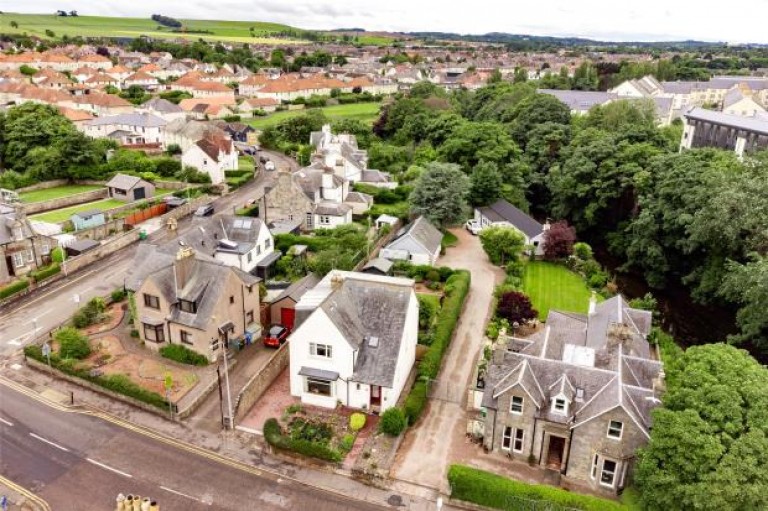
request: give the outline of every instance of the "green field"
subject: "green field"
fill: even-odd
[[[99,209],[104,211],[125,205],[125,202],[113,199],[106,199],[98,201],[92,202],[66,208],[59,209],[36,215],[30,216],[31,220],[53,223],[59,223],[70,219],[71,215],[78,212],[94,209]]]
[[[50,14],[22,14],[5,12],[0,17],[0,33],[23,33],[46,38],[46,30],[54,31],[55,37],[67,36],[98,37],[138,37],[142,35],[164,38],[183,38],[195,40],[202,38],[206,40],[271,44],[301,43],[306,41],[291,40],[274,36],[284,30],[297,30],[286,25],[265,22],[247,21],[189,20],[179,19],[190,32],[206,30],[213,33],[174,33],[170,27],[163,27],[149,18],[125,18],[94,16],[61,17]],[[10,27],[11,20],[18,23],[18,28]],[[254,28],[254,38],[250,34],[250,27]]]
[[[320,108],[331,121],[343,119],[356,119],[371,125],[378,116],[380,107],[380,103],[353,103],[355,104],[337,105],[329,106]],[[243,121],[258,129],[264,129],[274,125],[283,120],[301,115],[311,109],[304,109],[302,110],[284,111],[276,112],[270,115],[263,117],[258,117]]]
[[[40,202],[65,197],[95,190],[103,189],[105,187],[98,185],[65,185],[56,187],[20,193],[19,195],[22,202],[29,203]]]
[[[550,309],[581,313],[587,313],[591,292],[580,275],[572,272],[562,265],[540,261],[531,261],[526,264],[524,270],[522,291],[530,297],[533,307],[538,311],[540,320],[545,320]]]

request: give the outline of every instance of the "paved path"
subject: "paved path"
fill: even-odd
[[[472,278],[470,292],[452,342],[443,362],[443,366],[436,383],[440,389],[439,393],[450,397],[450,400],[431,400],[424,415],[418,424],[409,431],[396,459],[392,472],[396,478],[448,492],[446,472],[452,458],[452,451],[457,443],[465,442],[466,420],[465,406],[468,385],[483,341],[483,333],[489,313],[494,286],[503,280],[504,272],[490,263],[482,249],[478,238],[463,229],[452,230],[459,240],[459,244],[453,248],[449,248],[446,255],[439,260],[437,264],[470,270]]]

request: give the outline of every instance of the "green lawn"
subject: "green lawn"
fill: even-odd
[[[51,188],[25,192],[19,194],[21,201],[25,203],[29,203],[40,202],[69,196],[105,188],[99,185],[66,185]]]
[[[458,244],[458,238],[452,232],[446,231],[443,236],[441,243],[443,247],[452,247]]]
[[[572,272],[562,265],[540,261],[530,261],[525,266],[522,291],[529,296],[534,307],[539,313],[539,319],[545,320],[550,309],[554,309],[579,313],[587,313],[591,292],[580,275]]]
[[[254,171],[254,160],[252,156],[239,156],[238,170],[249,170]]]
[[[4,12],[0,17],[0,33],[26,33],[33,36],[47,37],[46,30],[52,30],[57,38],[64,35],[90,37],[138,37],[142,35],[163,38],[181,38],[193,40],[203,39],[215,41],[241,42],[255,44],[272,44],[301,43],[306,41],[291,40],[277,36],[280,32],[292,29],[289,26],[275,23],[251,21],[197,20],[180,20],[190,33],[174,33],[167,27],[162,27],[148,16],[143,18],[108,17],[96,16],[61,17],[50,14],[23,14]],[[17,22],[19,27],[10,27],[11,20]],[[195,31],[209,31],[212,33],[192,33]],[[251,37],[251,27],[255,28]]]
[[[371,125],[378,116],[380,107],[380,103],[353,103],[355,104],[337,105],[322,107],[321,109],[330,121],[344,119],[356,119]],[[307,112],[309,109],[285,111],[276,112],[267,116],[259,117],[243,121],[258,129],[264,129],[274,125],[283,120],[301,115]]]
[[[91,202],[70,207],[30,216],[32,220],[54,223],[59,223],[70,219],[71,215],[75,213],[92,209],[100,209],[103,211],[125,205],[125,202],[113,199],[105,199],[99,201]]]

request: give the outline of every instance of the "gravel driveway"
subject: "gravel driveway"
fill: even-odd
[[[432,399],[428,405],[424,415],[417,425],[409,430],[397,456],[392,472],[395,478],[445,491],[448,489],[446,475],[448,465],[454,460],[460,459],[463,448],[468,442],[465,435],[467,415],[465,409],[467,390],[483,340],[482,335],[488,318],[494,286],[504,280],[504,271],[491,264],[483,251],[478,237],[472,235],[463,229],[451,230],[459,239],[458,245],[448,250],[445,256],[438,260],[438,265],[470,270],[472,279],[470,291],[452,343],[443,361],[443,366],[436,383],[439,388],[438,393],[449,398],[444,400]],[[456,403],[461,396],[461,404]]]

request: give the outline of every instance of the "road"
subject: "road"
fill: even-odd
[[[72,316],[78,307],[76,295],[81,305],[93,297],[106,295],[116,288],[123,286],[136,249],[135,244],[77,272],[45,289],[14,305],[12,309],[0,312],[0,357],[7,357],[34,340],[36,334],[44,334]],[[216,214],[232,214],[235,209],[240,208],[263,195],[265,186],[272,180],[272,173],[262,171],[257,178],[234,192],[213,201]],[[150,236],[147,242],[162,242],[168,237],[164,228]],[[190,228],[191,220],[187,218],[179,222],[179,232],[184,232]],[[281,159],[291,160],[282,155]]]
[[[268,511],[291,509],[310,509],[320,511],[343,510],[381,510],[378,506],[320,490],[253,468],[236,466],[219,461],[214,454],[206,454],[166,441],[161,441],[127,429],[97,417],[55,409],[4,385],[0,385],[0,474],[44,498],[55,511],[99,511],[114,509],[115,498],[119,493],[145,496],[158,501],[164,511],[177,510],[231,510],[256,509]]]

